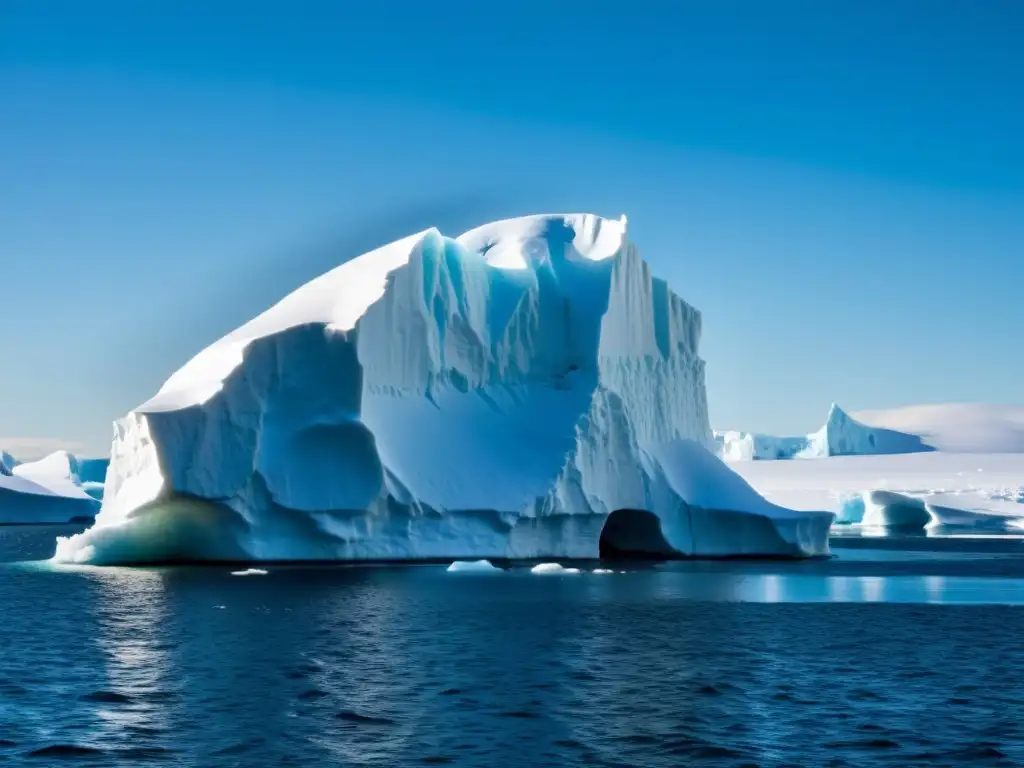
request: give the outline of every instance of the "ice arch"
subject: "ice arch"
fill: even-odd
[[[656,515],[649,511],[638,509],[619,509],[610,514],[603,525],[599,540],[599,553],[601,558],[658,559],[680,555],[669,544],[663,534],[660,521]]]

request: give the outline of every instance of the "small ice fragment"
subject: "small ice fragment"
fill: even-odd
[[[214,608],[217,609],[225,609],[225,606],[223,605],[215,605]]]
[[[578,568],[566,568],[557,563],[540,563],[531,568],[531,573],[538,574],[577,574],[581,572]]]
[[[254,568],[250,568],[240,571],[235,571],[231,572],[231,575],[236,576],[247,576],[266,575],[269,573],[265,570]]]
[[[592,573],[597,574],[611,574],[615,571],[608,569],[603,569],[599,568],[593,570]]]
[[[468,572],[475,573],[496,573],[502,571],[485,559],[474,561],[455,561],[447,568],[447,572],[456,573],[464,573]]]

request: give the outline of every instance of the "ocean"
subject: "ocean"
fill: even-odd
[[[535,575],[523,564],[497,574],[447,573],[444,566],[265,566],[267,575],[234,576],[232,566],[140,568],[62,567],[44,562],[66,528],[9,526],[0,531],[0,765],[198,766],[328,766],[721,766],[1020,765],[1024,763],[1024,549],[1021,539],[835,539],[833,559],[813,561],[712,561],[602,564],[615,572],[553,575]]]

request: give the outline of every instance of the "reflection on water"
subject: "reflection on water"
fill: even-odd
[[[807,603],[828,602],[976,604],[999,604],[1024,605],[1024,580],[1014,579],[993,580],[966,577],[922,576],[838,576],[766,575],[759,577],[751,577],[741,582],[733,594],[734,600],[771,603]]]
[[[158,573],[118,568],[104,569],[81,569],[92,588],[93,599],[84,606],[92,613],[96,631],[82,640],[95,643],[103,655],[105,684],[85,696],[95,704],[92,711],[99,721],[94,735],[99,742],[120,743],[128,733],[139,744],[159,750],[171,734],[172,704],[174,690],[173,673],[166,647],[166,628],[168,621],[163,581]]]

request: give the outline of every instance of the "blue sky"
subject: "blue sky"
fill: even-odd
[[[106,452],[112,420],[149,396],[195,352],[303,282],[353,254],[433,224],[453,233],[490,219],[548,209],[629,215],[631,236],[678,293],[703,310],[711,413],[714,426],[794,433],[817,427],[834,399],[850,410],[944,401],[1022,402],[1024,243],[1024,6],[1014,0],[795,2],[465,2],[177,2],[8,0],[0,9],[0,301],[3,312],[3,363],[0,367],[0,447],[14,437],[66,441],[89,453]]]

